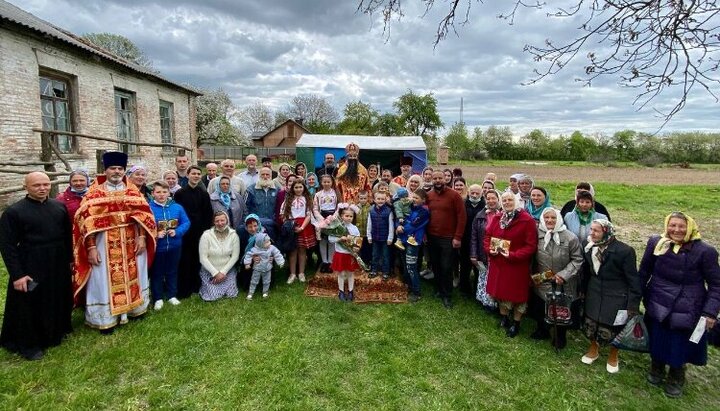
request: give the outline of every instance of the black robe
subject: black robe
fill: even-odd
[[[194,188],[189,185],[175,192],[174,201],[182,206],[187,214],[191,224],[189,229],[182,239],[182,248],[177,281],[177,298],[187,298],[200,290],[200,277],[199,244],[200,238],[204,231],[211,227],[213,223],[213,211],[209,196],[204,187],[199,185]]]
[[[8,288],[2,327],[0,334],[0,344],[11,351],[19,352],[25,350],[42,349],[60,344],[64,336],[71,331],[72,291],[70,265],[72,261],[72,235],[70,219],[63,204],[53,199],[40,202],[27,197],[9,207],[0,218],[0,251],[9,274]],[[22,292],[14,290],[12,283],[28,274],[38,285],[32,292]]]

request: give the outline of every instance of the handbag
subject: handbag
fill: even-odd
[[[294,220],[288,220],[283,223],[281,227],[280,232],[276,246],[282,252],[280,253],[286,254],[296,249],[297,247],[297,233],[295,233],[295,224]]]
[[[572,296],[564,292],[564,288],[563,284],[558,292],[556,283],[552,281],[552,291],[545,294],[545,322],[558,325],[569,325],[573,322],[572,310],[571,308],[573,300]]]
[[[641,352],[649,352],[649,338],[648,331],[643,319],[643,315],[634,315],[626,324],[622,330],[611,343],[615,347],[619,349]]]

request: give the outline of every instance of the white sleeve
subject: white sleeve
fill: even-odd
[[[388,217],[388,237],[387,241],[392,241],[392,240],[394,236],[394,226],[393,215],[391,212]]]

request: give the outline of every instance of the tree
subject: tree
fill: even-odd
[[[415,94],[412,90],[408,90],[408,92],[398,98],[393,105],[395,107],[400,124],[405,128],[405,134],[419,136],[434,135],[437,129],[444,126],[437,111],[437,99],[430,93],[423,95]]]
[[[378,112],[368,103],[364,103],[360,101],[348,103],[344,110],[344,117],[337,127],[337,132],[341,134],[354,135],[377,135],[377,122],[380,116]]]
[[[197,97],[195,102],[196,108],[196,115],[197,145],[207,144],[216,145],[246,145],[247,141],[238,127],[232,124],[231,120],[234,115],[235,109],[229,96],[221,87],[215,90],[202,90],[203,95]]]
[[[491,159],[513,159],[515,154],[512,139],[512,133],[509,127],[504,127],[490,126],[484,134],[484,138],[483,145]]]
[[[109,33],[87,33],[81,38],[112,53],[119,57],[149,69],[156,72],[152,62],[144,52],[133,42],[129,39],[121,35]]]
[[[584,136],[581,132],[576,130],[571,134],[570,138],[566,141],[567,159],[574,161],[584,161],[595,151],[596,147],[595,141]]]
[[[339,120],[339,114],[325,98],[314,94],[303,94],[293,97],[287,108],[286,112],[289,118],[299,119],[303,119],[303,126],[314,133],[326,133],[332,130]]]
[[[274,128],[275,124],[274,113],[268,106],[261,102],[256,102],[239,110],[237,114],[238,122],[241,129],[247,135],[257,132],[266,132]]]
[[[386,136],[396,136],[405,134],[402,124],[398,116],[392,113],[385,113],[378,116],[376,123],[376,127],[377,135]]]
[[[464,159],[469,157],[469,149],[470,143],[468,130],[464,122],[460,122],[454,124],[449,131],[444,140],[445,145],[449,148],[449,153],[451,157],[456,158]]]
[[[548,39],[541,45],[525,45],[524,50],[532,55],[537,62],[546,64],[545,68],[535,69],[532,83],[557,73],[579,56],[586,56],[581,81],[589,84],[603,77],[610,77],[622,87],[630,87],[638,90],[634,103],[642,108],[663,92],[675,97],[675,105],[662,113],[666,123],[685,106],[688,96],[697,90],[704,91],[718,101],[716,90],[720,82],[715,74],[720,64],[720,25],[716,24],[720,8],[715,0],[682,1],[678,0],[648,1],[606,0],[565,0],[552,3],[554,8],[546,14],[548,18],[568,21],[577,31],[575,38],[558,42]],[[449,0],[438,3],[447,8],[437,27],[435,47],[452,31],[456,33],[456,20],[461,25],[469,22],[472,5],[483,0]],[[367,14],[382,13],[385,25],[384,34],[389,33],[390,22],[403,17],[402,0],[358,0],[357,11]],[[546,2],[539,0],[516,0],[509,3],[508,12],[499,16],[512,24],[517,13],[523,8],[542,9],[548,7]],[[436,0],[421,0],[426,8],[426,16],[436,4]]]
[[[612,144],[617,156],[616,158],[620,160],[632,161],[637,159],[637,155],[635,147],[635,142],[636,132],[632,130],[623,130],[615,133],[612,138]]]

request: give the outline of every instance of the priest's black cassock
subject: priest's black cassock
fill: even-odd
[[[191,223],[189,230],[183,237],[181,256],[178,270],[177,293],[177,298],[187,298],[193,293],[198,293],[200,286],[200,279],[199,242],[203,232],[213,225],[213,212],[208,193],[202,185],[198,183],[197,187],[186,186],[177,191],[174,196],[174,201],[183,207]]]
[[[0,251],[9,275],[8,287],[2,329],[0,333],[0,345],[14,352],[32,351],[60,344],[64,336],[71,331],[72,291],[71,281],[72,243],[71,222],[64,205],[52,198],[41,202],[27,197],[8,207],[0,219]],[[15,290],[12,283],[26,275],[30,276],[38,285],[33,291],[23,292]]]

